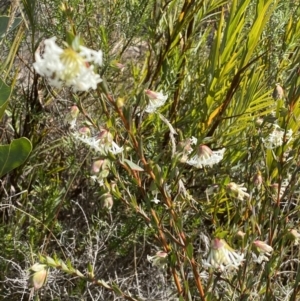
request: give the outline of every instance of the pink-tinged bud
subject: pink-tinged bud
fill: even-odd
[[[70,114],[72,118],[72,119],[76,119],[79,113],[79,110],[77,106],[75,105],[73,105],[70,109]]]
[[[46,281],[47,276],[48,272],[46,266],[47,265],[36,263],[29,269],[32,273],[29,278],[30,284],[36,290],[40,289],[44,284]]]
[[[103,207],[109,209],[107,210],[111,210],[111,209],[113,205],[113,198],[111,194],[110,193],[106,193],[101,196],[100,200],[102,203]]]
[[[98,174],[99,173],[102,166],[103,166],[104,160],[100,160],[102,159],[95,161],[94,161],[92,165],[91,172],[95,174]]]
[[[198,146],[197,154],[199,158],[208,159],[212,156],[213,152],[208,146],[204,145],[199,145],[201,146]]]
[[[162,268],[163,268],[167,265],[168,261],[167,255],[169,254],[163,251],[159,251],[155,254],[157,255],[151,256],[147,255],[147,259],[151,264],[152,262],[152,266],[156,266]]]
[[[121,62],[119,62],[115,60],[113,60],[112,62],[111,60],[110,66],[117,71],[123,71],[123,70],[125,67],[125,65],[120,63]]]
[[[101,130],[97,135],[97,139],[101,140],[101,143],[104,144],[108,144],[110,145],[113,141],[113,137],[111,133],[107,130],[105,129],[101,129]]]
[[[244,238],[244,236],[247,234],[243,232],[244,231],[239,230],[236,235],[239,237]]]
[[[91,132],[89,128],[87,127],[84,127],[80,128],[78,132],[79,132],[79,134],[89,137],[91,136]]]
[[[257,174],[254,175],[253,180],[253,184],[256,186],[260,187],[263,181],[261,174],[260,170],[259,172],[258,170]]]
[[[252,243],[257,247],[258,251],[262,253],[266,253],[268,254],[272,252],[273,250],[273,248],[264,242],[259,240],[257,240]]]
[[[218,238],[214,238],[211,242],[211,248],[216,250],[222,248],[224,245],[224,240]]]
[[[159,95],[160,93],[152,91],[153,90],[146,89],[145,92],[147,96],[151,99],[158,99],[159,97]]]

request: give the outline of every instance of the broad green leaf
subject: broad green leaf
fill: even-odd
[[[15,18],[12,24],[9,24],[10,18],[11,17],[5,16],[0,16],[0,41],[1,41],[7,32],[9,29],[9,31],[14,29],[21,23],[22,19],[23,18]]]
[[[2,118],[4,113],[7,106],[8,102],[11,92],[11,88],[8,86],[0,79],[0,121]]]
[[[26,138],[22,137],[23,138],[16,139],[12,141],[9,145],[1,145],[0,148],[0,177],[1,177],[12,170],[18,167],[24,163],[28,157],[32,149],[32,146],[30,141]]]

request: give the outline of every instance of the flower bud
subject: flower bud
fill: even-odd
[[[289,229],[289,232],[291,237],[294,241],[294,245],[299,245],[300,235],[297,231],[296,229]]]
[[[47,276],[48,272],[45,264],[41,264],[37,263],[32,266],[31,266],[29,270],[33,273],[30,276],[29,281],[31,286],[36,290],[40,289],[44,284],[46,281]]]
[[[107,210],[111,210],[111,209],[113,205],[113,198],[111,194],[110,193],[106,193],[101,196],[100,200],[102,203],[103,207],[109,209]]]
[[[198,148],[197,153],[199,158],[208,159],[212,156],[213,152],[208,146],[204,145],[202,145],[198,146]]]
[[[116,101],[116,104],[118,108],[123,108],[124,106],[124,98],[118,97]]]
[[[125,67],[125,65],[120,63],[121,62],[119,62],[115,60],[114,60],[110,62],[110,65],[114,70],[119,71],[123,71]]]
[[[147,255],[147,259],[151,264],[152,262],[152,266],[156,266],[162,268],[163,268],[167,265],[168,261],[167,255],[169,254],[163,251],[159,251],[155,254],[157,255],[151,256]]]
[[[238,237],[243,238],[245,238],[243,237],[247,234],[242,231],[240,229],[236,234]]]
[[[282,87],[281,88],[280,84],[277,83],[273,91],[273,92],[272,96],[274,100],[279,100],[283,98],[284,96],[284,91]]]
[[[92,165],[91,171],[93,174],[97,174],[99,173],[102,166],[103,166],[104,160],[100,160],[102,159],[95,161],[94,161]]]
[[[269,255],[273,250],[273,248],[264,242],[259,240],[254,241],[253,243],[256,247],[259,252],[261,253],[265,253]]]
[[[84,136],[90,137],[91,136],[91,132],[89,128],[87,127],[84,127],[80,128],[78,132],[80,132],[78,133]]]
[[[260,187],[263,181],[261,174],[261,172],[259,171],[254,175],[253,180],[253,184],[258,187]]]

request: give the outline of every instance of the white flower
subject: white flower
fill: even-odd
[[[166,252],[162,251],[159,251],[155,254],[157,255],[151,256],[147,255],[147,260],[152,263],[152,266],[156,266],[162,268],[163,268],[167,265],[168,261],[168,257],[167,259],[168,254]]]
[[[244,184],[241,184],[239,185],[233,182],[230,182],[226,187],[226,189],[228,193],[230,196],[242,201],[245,199],[249,199],[250,195],[246,192],[247,190],[247,188],[242,186],[244,186]]]
[[[196,145],[198,140],[197,141],[197,137],[196,139],[193,135],[190,139],[191,146],[192,145]]]
[[[236,252],[226,243],[224,239],[214,238],[211,243],[211,247],[207,260],[203,262],[204,267],[211,267],[215,269],[219,269],[222,271],[229,268],[233,268],[237,269],[242,263],[244,260],[244,256],[242,253],[241,255]]]
[[[155,203],[156,204],[160,203],[160,200],[157,198],[158,192],[154,192],[156,193],[153,193],[153,196],[155,194],[154,198],[150,200],[152,201],[151,202]]]
[[[266,139],[262,139],[262,140],[264,144],[267,149],[273,149],[282,145],[284,136],[287,140],[287,142],[288,144],[291,140],[293,132],[290,128],[285,134],[285,130],[281,129],[279,126],[274,124],[274,128],[273,130]]]
[[[105,155],[110,152],[111,153],[115,155],[116,154],[123,152],[123,147],[119,147],[112,139],[113,139],[112,135],[107,131],[106,130],[102,130],[98,135],[94,137],[90,137],[86,135],[82,135],[79,133],[74,133],[73,136],[77,139],[88,145],[97,152],[101,154]]]
[[[151,90],[147,89],[145,92],[149,99],[149,104],[146,106],[145,111],[148,113],[154,113],[160,107],[164,105],[168,97],[169,96],[164,95],[160,92],[155,92]]]
[[[32,65],[38,74],[47,78],[50,84],[55,87],[60,88],[64,85],[72,87],[74,91],[86,91],[90,89],[97,89],[97,84],[102,81],[99,74],[94,73],[94,66],[88,63],[94,63],[98,65],[102,65],[102,52],[92,50],[83,46],[79,46],[79,50],[77,51],[70,47],[65,49],[60,48],[55,42],[57,37],[53,37],[45,40],[45,50],[42,58],[38,52],[35,53],[35,58],[36,62]]]
[[[198,147],[197,154],[185,163],[193,166],[197,168],[201,168],[207,166],[211,166],[220,162],[223,158],[225,150],[225,148],[222,149],[217,151],[212,151],[208,146],[204,145],[201,145]]]

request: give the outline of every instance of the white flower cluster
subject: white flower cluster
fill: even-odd
[[[205,145],[200,145],[198,148],[197,154],[189,160],[186,163],[193,166],[197,168],[202,168],[206,166],[210,167],[215,164],[219,163],[223,158],[225,150],[225,148],[221,149],[222,150],[213,151],[208,147]]]
[[[266,139],[262,139],[262,140],[264,144],[267,149],[273,149],[282,145],[284,136],[286,137],[287,141],[288,144],[291,140],[293,132],[290,128],[285,134],[285,130],[281,129],[278,125],[274,125],[274,129],[273,130]]]
[[[244,255],[239,253],[235,251],[226,243],[224,239],[214,238],[211,243],[210,251],[207,260],[203,260],[203,266],[207,268],[212,268],[217,269],[221,271],[227,270],[231,270],[232,268],[236,269],[243,263],[244,259]],[[256,240],[252,243],[258,253],[258,255],[252,252],[252,257],[253,261],[260,264],[264,261],[269,261],[269,256],[270,258],[272,251],[273,253],[273,248],[266,243],[260,240]],[[243,238],[245,234],[241,232]]]
[[[56,88],[60,88],[64,85],[70,87],[75,91],[86,91],[90,89],[96,89],[98,83],[102,81],[99,74],[94,73],[94,67],[91,63],[102,65],[102,51],[95,51],[83,46],[79,46],[79,52],[76,51],[70,47],[65,49],[60,48],[56,43],[56,36],[45,40],[45,49],[42,56],[36,51],[35,58],[36,61],[33,66],[37,73],[47,78],[50,84]]]
[[[104,138],[99,135],[95,137],[89,137],[86,135],[82,135],[79,133],[74,133],[73,135],[75,139],[77,139],[88,145],[97,152],[101,154],[105,155],[109,153],[116,154],[123,152],[123,147],[119,147],[111,138],[111,137],[103,139]],[[109,132],[108,135],[112,135]]]
[[[245,199],[249,199],[251,194],[247,193],[247,188],[243,186],[245,185],[243,184],[237,184],[233,182],[230,182],[230,183],[226,185],[226,188],[227,192],[230,196],[242,201]]]
[[[242,263],[244,260],[244,255],[240,254],[235,251],[228,245],[224,239],[214,238],[211,243],[211,247],[207,260],[203,262],[204,267],[209,267],[223,271],[226,269],[231,268],[237,269]]]

